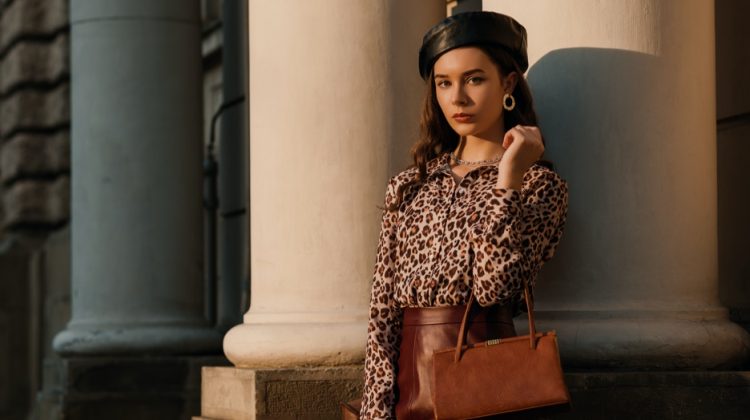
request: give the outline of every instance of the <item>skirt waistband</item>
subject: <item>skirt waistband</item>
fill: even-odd
[[[409,326],[430,325],[456,323],[460,324],[462,320],[467,305],[454,305],[456,306],[433,307],[403,307],[403,326]],[[469,318],[469,322],[473,324],[486,322],[497,323],[513,324],[513,313],[511,305],[492,305],[487,307],[483,307],[475,303],[472,308]]]

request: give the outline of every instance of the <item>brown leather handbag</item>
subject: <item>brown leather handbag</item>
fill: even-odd
[[[570,409],[570,397],[563,375],[555,331],[536,332],[532,306],[527,283],[524,290],[529,322],[529,335],[490,340],[464,346],[467,320],[474,298],[471,294],[460,328],[456,347],[435,351],[433,355],[433,374],[432,395],[436,419],[468,419],[549,407]]]
[[[435,350],[455,346],[461,323],[464,317],[466,305],[438,307],[403,307],[401,339],[399,347],[398,366],[396,377],[397,383],[396,387],[398,398],[393,411],[398,420],[411,420],[434,419],[434,412],[431,391],[433,365],[432,357]],[[475,305],[471,310],[464,339],[467,344],[486,341],[491,338],[503,338],[517,336],[513,322],[513,309],[510,305],[482,307]],[[341,402],[342,416],[343,420],[354,420],[361,407],[361,400],[354,400],[347,403]]]

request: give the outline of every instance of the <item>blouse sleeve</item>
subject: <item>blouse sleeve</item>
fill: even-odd
[[[395,389],[397,380],[396,371],[401,333],[402,309],[396,305],[394,298],[394,274],[397,249],[396,232],[398,211],[383,210],[373,280],[369,310],[368,335],[365,353],[365,378],[360,419],[395,419],[394,411],[395,403]],[[396,184],[393,177],[388,184],[384,202],[386,207],[396,200]]]
[[[478,222],[472,226],[469,236],[470,245],[475,253],[473,292],[478,303],[483,306],[496,303],[505,304],[518,304],[518,299],[523,299],[523,281],[528,281],[532,300],[535,278],[543,263],[552,258],[559,242],[566,222],[568,201],[568,185],[555,171],[543,170],[529,182],[528,188],[521,191],[508,188],[491,188],[479,196],[486,204]]]

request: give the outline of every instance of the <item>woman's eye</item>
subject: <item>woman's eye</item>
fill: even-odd
[[[483,80],[483,78],[479,77],[470,77],[468,80],[469,83],[474,84],[478,84],[482,82]]]
[[[440,87],[445,87],[449,85],[449,83],[445,80],[441,80],[437,82],[437,86]]]

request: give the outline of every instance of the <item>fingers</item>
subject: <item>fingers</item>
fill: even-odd
[[[538,128],[534,126],[523,126],[519,124],[508,130],[505,134],[503,140],[502,146],[506,149],[516,140],[522,140],[528,138],[533,138],[535,134],[539,132]]]
[[[503,138],[502,146],[507,150],[514,142],[525,143],[529,145],[533,148],[538,149],[538,153],[541,155],[545,149],[541,139],[541,133],[539,127],[535,126],[526,126],[518,124],[506,132]]]
[[[517,129],[513,128],[506,132],[503,138],[502,145],[503,148],[507,150],[512,143],[514,139],[514,136],[518,135],[516,130]]]
[[[515,126],[512,130],[516,130],[521,133],[522,133],[526,136],[535,137],[540,137],[540,131],[538,127],[536,126],[528,126],[520,125],[520,124]]]

